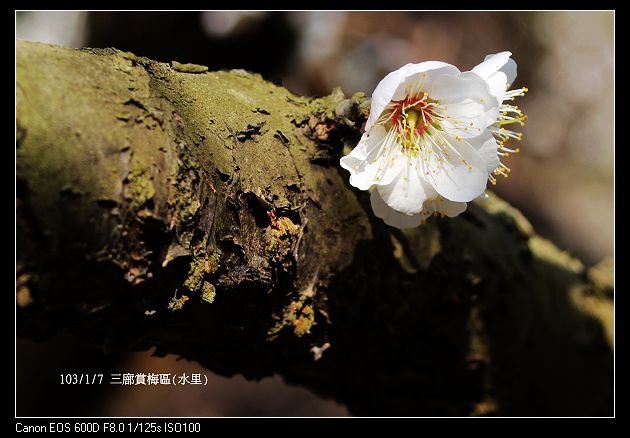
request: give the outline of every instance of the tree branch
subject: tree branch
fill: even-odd
[[[523,215],[495,196],[471,204],[467,212],[454,219],[431,218],[427,225],[411,230],[392,230],[372,215],[367,193],[352,190],[337,163],[345,148],[356,144],[368,101],[360,93],[347,100],[340,91],[319,99],[302,98],[245,71],[207,72],[201,66],[159,63],[115,50],[74,50],[34,43],[17,42],[17,322],[19,335],[41,338],[70,326],[111,350],[136,350],[157,346],[157,354],[173,353],[198,361],[215,372],[260,378],[274,373],[345,403],[356,415],[612,415],[612,293],[609,268],[586,273],[581,263],[535,234]]]

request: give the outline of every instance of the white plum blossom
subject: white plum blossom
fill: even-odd
[[[504,125],[515,121],[522,123],[524,117],[517,108],[503,103],[518,94],[506,91],[508,82],[512,82],[516,75],[516,65],[507,51],[489,57],[472,71],[463,73],[452,65],[436,61],[408,64],[386,76],[373,91],[370,113],[363,136],[351,153],[341,159],[341,166],[350,172],[350,184],[362,190],[371,190],[371,203],[375,214],[389,225],[401,228],[415,227],[424,222],[432,213],[453,217],[463,212],[468,202],[484,194],[488,180],[494,181],[493,172],[506,174],[509,170],[500,161],[499,156],[514,151],[504,147],[505,139],[521,135],[505,130]]]

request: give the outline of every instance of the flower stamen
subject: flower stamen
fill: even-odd
[[[515,139],[517,142],[522,140],[523,134],[504,127],[514,124],[524,125],[528,118],[517,106],[505,103],[501,103],[499,107],[499,115],[497,121],[489,128],[491,132],[497,140],[498,148],[497,154],[501,157],[507,157],[512,153],[519,153],[521,148],[509,148],[505,146],[506,142],[510,139]],[[519,89],[506,91],[504,101],[513,101],[517,97],[524,96],[528,89],[526,86]],[[499,167],[493,171],[494,175],[501,175],[507,178],[510,170],[504,163],[500,162]],[[489,179],[492,184],[496,184],[496,179],[490,174]]]

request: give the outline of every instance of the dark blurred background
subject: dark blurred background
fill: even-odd
[[[439,59],[456,65],[462,70],[472,69],[487,54],[510,49],[520,69],[515,87],[527,86],[530,92],[516,103],[529,115],[519,153],[508,160],[512,175],[491,188],[526,214],[538,232],[590,265],[613,253],[613,12],[246,12],[65,12],[17,12],[15,37],[73,47],[113,47],[166,62],[174,60],[207,65],[212,69],[245,68],[303,95],[325,95],[338,85],[348,95],[360,90],[370,93],[385,74],[407,63]],[[257,383],[245,381],[242,377],[227,378],[216,376],[193,363],[172,357],[156,358],[148,352],[115,357],[81,343],[70,334],[61,334],[45,344],[19,340],[17,346],[17,415],[239,416],[348,415],[345,407],[328,400],[323,400],[304,389],[288,386],[277,376]],[[107,372],[194,372],[208,374],[208,387],[149,387],[76,387],[58,384],[60,372],[90,372],[98,369]],[[55,403],[58,398],[74,402]]]

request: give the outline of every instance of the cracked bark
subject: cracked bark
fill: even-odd
[[[41,339],[70,326],[111,352],[156,348],[156,354],[177,353],[224,375],[240,373],[253,380],[279,372],[285,379],[347,404],[355,415],[612,415],[612,268],[603,265],[587,271],[581,263],[534,233],[524,216],[497,197],[471,204],[467,212],[454,219],[432,218],[425,227],[403,231],[389,228],[372,216],[367,193],[353,191],[337,164],[343,150],[356,144],[367,101],[361,93],[346,99],[340,91],[319,99],[300,97],[244,71],[212,72],[191,64],[163,64],[115,50],[77,50],[17,41],[17,212],[17,335]]]

